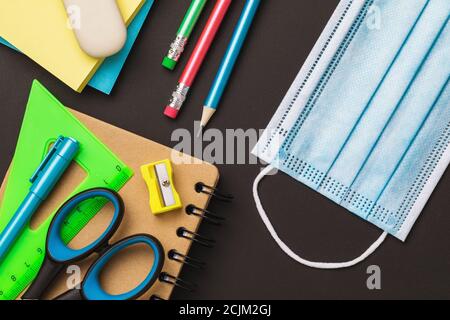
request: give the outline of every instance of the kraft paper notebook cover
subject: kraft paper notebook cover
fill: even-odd
[[[175,186],[180,195],[183,205],[182,209],[157,216],[153,215],[150,210],[148,189],[140,173],[140,166],[146,164],[164,159],[171,159],[173,152],[178,153],[169,148],[75,111],[71,110],[73,114],[126,164],[135,172],[135,176],[121,189],[120,193],[124,200],[125,206],[125,217],[117,233],[111,241],[115,242],[125,237],[138,233],[150,233],[159,239],[163,245],[166,257],[163,271],[178,278],[183,265],[179,262],[168,259],[167,254],[171,249],[175,249],[180,253],[188,255],[192,242],[188,240],[177,236],[177,229],[182,226],[191,231],[196,232],[201,222],[200,218],[185,213],[185,206],[192,204],[200,208],[206,208],[210,200],[208,195],[196,192],[194,188],[197,182],[202,182],[211,186],[216,186],[219,176],[217,167],[184,155],[189,164],[173,164]],[[115,259],[102,274],[102,284],[109,293],[117,294],[129,290],[145,277],[150,267],[151,256],[136,248],[136,250],[125,251],[120,255],[120,259]],[[88,244],[103,231],[109,220],[107,207],[93,219],[85,229],[70,244],[79,248]],[[55,208],[61,199],[72,191],[72,187],[78,183],[84,177],[80,169],[68,173],[49,199],[44,204],[44,208]],[[149,299],[153,294],[165,299],[169,299],[173,289],[173,285],[157,281],[151,290],[140,299]],[[62,274],[61,278],[56,282],[48,296],[50,298],[66,291],[67,274]],[[81,263],[82,275],[86,272],[94,257],[92,257]],[[7,182],[7,176],[0,189],[0,200],[3,195],[4,189]]]
[[[68,19],[64,5],[62,1],[48,0],[0,0],[0,36],[50,72],[77,92],[81,92],[90,80],[103,60],[93,58],[84,53],[80,48],[73,32],[68,26]],[[129,24],[146,0],[117,0],[118,4],[125,22]]]

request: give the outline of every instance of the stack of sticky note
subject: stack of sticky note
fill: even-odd
[[[150,10],[154,0],[116,0],[124,19],[128,27],[128,37],[127,42],[123,49],[117,54],[104,60],[92,58],[82,51],[78,44],[75,35],[68,25],[68,19],[63,1],[51,0],[0,0],[0,38],[0,42],[12,48],[20,51],[39,64],[77,92],[81,92],[87,84],[107,94],[111,92],[130,51]]]

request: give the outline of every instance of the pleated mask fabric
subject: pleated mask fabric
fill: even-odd
[[[284,245],[267,218],[258,195],[258,184],[271,169],[276,168],[317,191],[349,211],[381,228],[385,232],[376,244],[380,245],[388,233],[404,242],[450,161],[450,90],[449,86],[450,66],[450,0],[342,0],[253,152],[270,166],[259,175],[254,187],[255,198],[260,214],[277,242]]]

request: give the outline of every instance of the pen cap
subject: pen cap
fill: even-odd
[[[75,139],[69,138],[59,137],[43,161],[30,180],[33,184],[30,191],[43,200],[45,199],[66,170],[78,152],[79,148],[79,144]]]
[[[79,144],[75,139],[68,137],[69,138],[64,138],[63,142],[57,150],[57,154],[62,157],[69,161],[69,162],[73,160],[77,154],[79,150]]]

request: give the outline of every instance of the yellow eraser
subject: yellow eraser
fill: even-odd
[[[141,167],[141,172],[149,190],[150,206],[152,213],[156,215],[172,211],[182,207],[181,199],[175,188],[173,180],[173,169],[170,160],[164,160],[158,162],[152,163]]]

